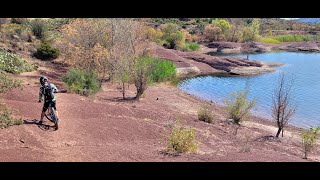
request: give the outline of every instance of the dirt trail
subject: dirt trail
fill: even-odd
[[[16,76],[25,80],[25,86],[22,91],[15,89],[1,96],[4,102],[10,107],[16,110],[15,114],[24,118],[25,124],[0,130],[0,161],[135,161],[303,161],[299,142],[285,137],[281,142],[277,141],[263,142],[254,141],[255,138],[266,136],[275,133],[256,127],[244,127],[236,137],[232,135],[233,127],[223,122],[225,114],[222,108],[216,105],[212,105],[213,110],[217,115],[217,121],[214,125],[197,121],[197,110],[202,101],[180,91],[175,87],[163,84],[150,87],[146,92],[146,96],[139,101],[123,102],[118,100],[121,96],[116,84],[104,83],[103,90],[93,97],[84,97],[76,94],[64,93],[57,94],[57,107],[61,121],[59,130],[55,131],[38,126],[35,122],[39,120],[42,104],[37,102],[38,94],[38,88],[37,79],[40,74],[47,74],[51,81],[58,84],[58,88],[63,89],[59,78],[64,69],[58,68],[53,74],[52,69],[42,67],[39,71]],[[162,153],[165,145],[160,143],[164,141],[163,135],[170,131],[170,126],[176,118],[186,120],[188,125],[194,127],[197,131],[200,144],[198,154],[185,154],[178,156],[170,156]],[[247,132],[251,133],[250,152],[241,152],[245,145],[243,135]],[[128,96],[133,98],[135,90],[133,86],[129,89]],[[43,124],[52,125],[47,119]],[[316,161],[318,157],[313,155],[312,159]]]

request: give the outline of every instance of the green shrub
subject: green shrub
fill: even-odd
[[[31,29],[34,35],[39,39],[41,39],[45,37],[45,34],[47,30],[47,26],[45,21],[40,19],[36,19],[32,21],[31,20],[30,26],[31,24]]]
[[[200,49],[200,48],[199,44],[191,42],[192,43],[185,43],[185,45],[183,49],[183,51],[196,51]]]
[[[231,93],[230,98],[226,99],[225,100],[226,107],[227,111],[229,114],[229,118],[233,120],[236,124],[239,124],[241,120],[242,121],[244,116],[248,115],[250,111],[255,105],[255,99],[254,99],[250,101],[248,99],[248,95],[249,91],[247,88],[244,92],[240,91],[239,91],[235,93]]]
[[[0,70],[5,71],[9,73],[18,74],[23,72],[27,72],[35,70],[35,66],[29,64],[19,56],[5,51],[0,50]]]
[[[301,137],[302,135],[302,140],[304,151],[304,158],[307,159],[307,156],[310,151],[311,153],[311,151],[316,143],[316,140],[319,138],[318,133],[320,129],[320,127],[316,128],[311,128],[308,130],[303,130],[302,134]]]
[[[167,151],[172,152],[182,153],[186,153],[190,152],[192,153],[197,151],[198,147],[198,143],[196,139],[196,133],[194,128],[189,127],[185,127],[179,124],[179,121],[177,124],[173,126],[171,131],[169,135],[166,137],[167,143]]]
[[[174,63],[168,60],[159,58],[154,58],[153,60],[155,64],[155,68],[152,70],[151,74],[151,78],[153,82],[162,82],[167,81],[173,79],[176,75],[176,67]]]
[[[22,84],[20,80],[16,80],[11,78],[6,75],[2,74],[0,74],[0,93],[4,93],[13,88],[22,87]]]
[[[60,50],[51,46],[50,44],[46,43],[42,43],[35,53],[34,54],[35,57],[42,60],[50,60],[55,59],[59,56],[60,52]]]
[[[242,32],[242,41],[246,42],[255,41],[258,39],[258,34],[255,34],[253,29],[249,27],[245,27]]]
[[[174,63],[168,60],[160,58],[150,57],[142,57],[138,59],[138,60],[139,63],[143,63],[150,67],[150,82],[161,82],[168,81],[174,78],[175,78],[176,72],[176,67]]]
[[[147,88],[148,84],[157,82],[161,82],[165,81],[170,80],[175,77],[176,72],[176,68],[174,64],[171,62],[164,59],[145,56],[144,57],[140,57],[135,65],[134,74],[134,83],[137,91],[136,98],[137,99],[139,99],[141,95],[143,95],[144,92]]]
[[[272,38],[265,37],[261,37],[260,39],[259,37],[259,41],[265,43],[279,44],[281,42],[279,40]]]
[[[76,69],[72,69],[68,71],[68,73],[64,76],[62,78],[63,82],[66,84],[68,91],[77,93],[82,95],[86,95],[87,96],[95,93],[99,91],[101,87],[101,85],[97,77],[96,73],[95,73],[91,71],[87,71]]]
[[[182,32],[178,31],[173,33],[172,33],[166,36],[165,37],[165,42],[167,42],[163,45],[167,48],[172,49],[182,49],[185,43],[185,38]]]
[[[185,45],[185,35],[179,29],[179,25],[172,23],[167,23],[169,24],[164,24],[160,26],[160,28],[162,31],[162,35],[160,39],[161,40],[156,40],[156,42],[161,42],[161,45],[162,43],[164,47],[171,49],[183,49]]]
[[[214,119],[213,115],[210,109],[210,106],[206,104],[205,104],[201,106],[198,111],[198,118],[201,122],[202,121],[209,123],[211,123],[215,120]]]

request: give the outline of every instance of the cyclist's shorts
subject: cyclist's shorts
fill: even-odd
[[[56,109],[56,101],[48,101],[44,103],[43,110],[42,109],[43,112],[47,111],[48,108],[51,103],[52,109],[53,107],[55,111]]]

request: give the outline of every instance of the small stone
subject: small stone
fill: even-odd
[[[21,38],[17,35],[13,35],[12,38],[16,39],[20,39]]]

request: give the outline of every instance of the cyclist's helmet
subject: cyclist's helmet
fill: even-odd
[[[43,76],[41,76],[40,79],[40,84],[42,85],[46,85],[44,84],[48,81],[47,77]]]

